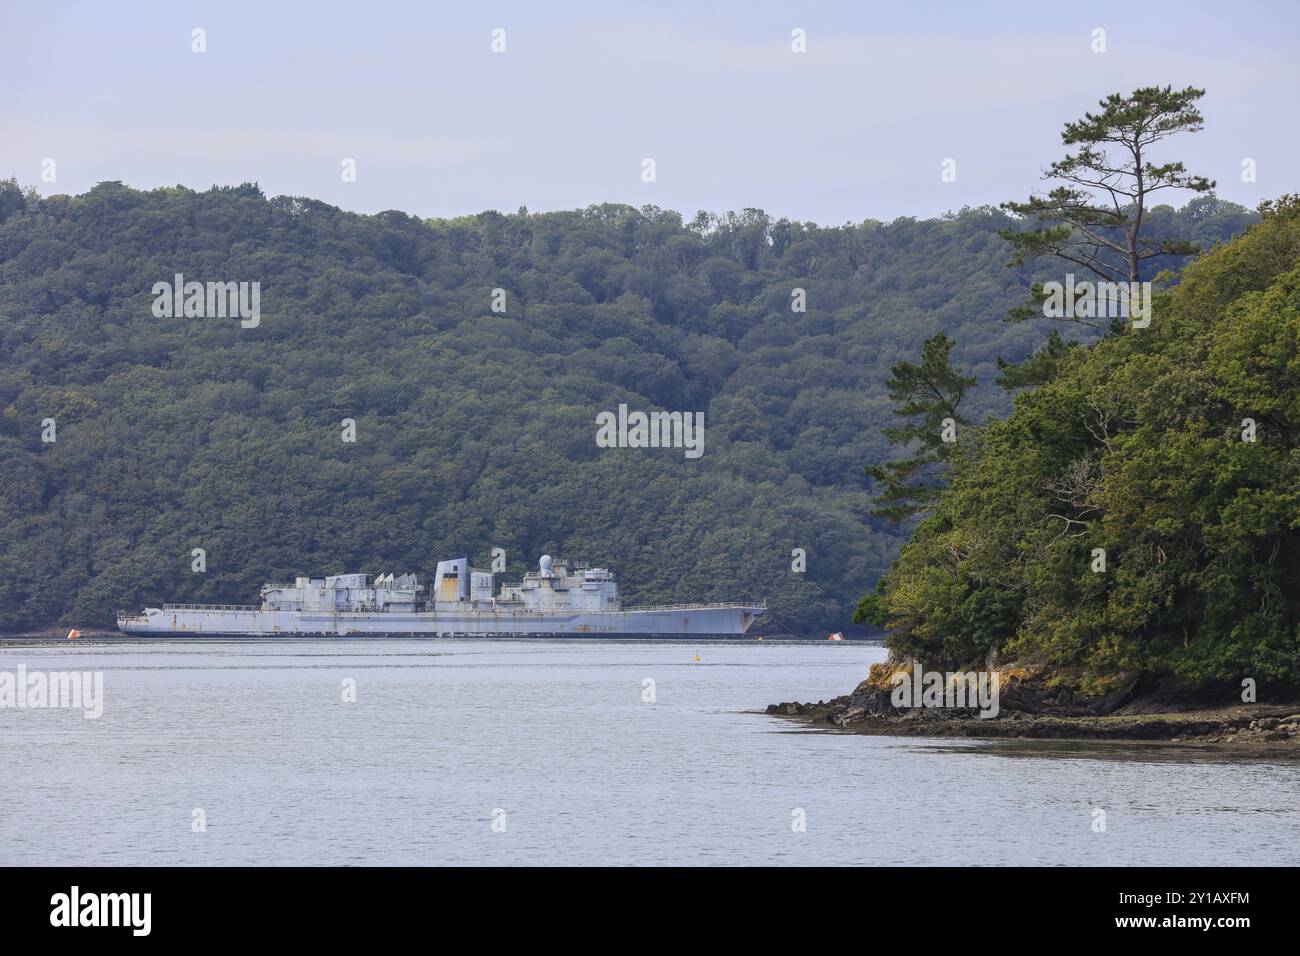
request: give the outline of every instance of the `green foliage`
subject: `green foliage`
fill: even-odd
[[[1191,685],[1252,677],[1260,681],[1300,681],[1300,203],[1290,199],[1270,206],[1262,223],[1188,267],[1180,284],[1156,299],[1153,325],[1055,353],[1055,372],[1041,388],[1018,395],[1011,417],[981,428],[974,452],[954,460],[949,485],[877,589],[874,618],[894,628],[890,643],[901,653],[974,662],[996,646],[1020,658],[1083,666],[1096,675],[1134,668],[1171,672]]]
[[[997,380],[998,384],[1009,391],[1018,389],[1043,385],[1053,378],[1062,359],[1075,344],[1065,341],[1058,330],[1053,329],[1045,345],[1022,363],[1012,364],[999,357],[998,366],[1001,373]]]
[[[944,472],[956,446],[957,428],[969,424],[959,410],[963,398],[976,383],[976,379],[952,369],[950,358],[953,342],[941,332],[924,342],[921,363],[901,362],[893,367],[887,387],[894,414],[911,420],[903,426],[887,427],[883,430],[892,445],[911,450],[909,457],[867,467],[865,472],[879,483],[873,514],[896,521],[914,516],[926,510],[940,490]]]
[[[1213,189],[1215,183],[1187,172],[1182,162],[1152,163],[1151,148],[1177,133],[1193,133],[1202,129],[1202,117],[1195,105],[1205,91],[1190,87],[1176,92],[1172,87],[1146,87],[1124,96],[1112,94],[1100,102],[1101,110],[1064,125],[1062,144],[1078,148],[1052,164],[1043,177],[1061,183],[1042,195],[1033,195],[1025,202],[1006,202],[1003,208],[1032,222],[1033,228],[1003,230],[1002,235],[1014,247],[1010,265],[1018,266],[1038,257],[1054,257],[1110,282],[1136,282],[1149,277],[1151,261],[1187,257],[1200,251],[1198,244],[1176,235],[1156,233],[1144,222],[1153,196],[1162,190],[1177,189],[1203,195]],[[1007,317],[1014,321],[1041,315],[1041,289],[1035,287],[1030,304],[1010,310]],[[1081,324],[1105,325],[1072,318]]]
[[[0,224],[11,216],[25,210],[30,198],[34,198],[21,189],[14,178],[10,177],[9,179],[0,180]]]
[[[777,625],[808,633],[838,629],[899,548],[899,531],[872,518],[861,465],[889,457],[877,425],[889,415],[886,372],[938,331],[972,344],[954,349],[954,360],[991,382],[998,356],[1022,360],[1039,344],[1033,329],[996,323],[1034,275],[1001,268],[1006,214],[983,208],[931,220],[821,228],[748,210],[683,222],[676,212],[614,205],[541,215],[496,213],[425,222],[395,211],[361,217],[303,197],[265,198],[255,184],[199,192],[177,187],[141,192],[106,182],[82,196],[37,197],[0,183],[0,629],[110,623],[114,611],[164,600],[248,603],[263,582],[309,572],[432,570],[437,558],[462,554],[486,564],[491,546],[505,547],[513,576],[543,552],[611,564],[633,603],[767,596]],[[692,462],[675,449],[598,450],[594,416],[623,402],[632,408],[704,411],[705,456]],[[190,280],[260,281],[262,322],[253,330],[226,319],[155,319],[150,289],[180,271]],[[992,387],[968,397],[971,415],[1007,411],[1008,397]],[[207,574],[190,573],[191,548],[207,550]],[[792,288],[807,289],[808,313],[791,313]],[[807,574],[791,573],[791,549],[807,549]],[[39,441],[43,418],[58,420],[58,442]],[[341,419],[357,420],[357,443],[340,441]],[[507,313],[491,312],[491,289],[507,290]]]

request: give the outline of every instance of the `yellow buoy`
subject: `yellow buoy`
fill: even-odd
[[[700,662],[702,660],[697,652],[694,657],[694,661],[696,662]]]

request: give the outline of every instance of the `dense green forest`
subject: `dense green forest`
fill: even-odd
[[[1126,329],[1088,346],[1067,349],[1049,383],[1017,397],[1012,415],[969,433],[951,462],[948,484],[861,614],[891,627],[890,646],[901,655],[960,664],[987,660],[991,650],[1011,659],[1081,667],[1087,679],[1103,685],[1108,676],[1137,671],[1170,673],[1189,685],[1223,684],[1244,679],[1300,684],[1300,201],[1290,198],[1262,207],[1263,221],[1188,266],[1177,286],[1157,297],[1151,327]]]
[[[263,582],[307,572],[431,570],[438,558],[463,554],[486,566],[490,547],[504,547],[514,576],[544,551],[614,567],[631,603],[765,597],[773,608],[767,630],[815,634],[845,627],[859,598],[893,561],[908,530],[873,517],[865,465],[886,460],[887,371],[940,330],[960,343],[952,358],[980,380],[969,407],[976,417],[1009,412],[1009,397],[995,385],[998,357],[1020,362],[1047,339],[1044,324],[1001,321],[1041,274],[1007,266],[1006,213],[983,207],[941,217],[821,227],[746,211],[685,221],[674,211],[613,205],[545,214],[487,212],[454,220],[422,220],[394,211],[366,217],[300,197],[266,198],[257,187],[137,190],[107,182],[80,196],[41,197],[0,182],[0,629],[110,624],[114,610],[173,600],[249,603]],[[1003,624],[1042,625],[1045,647],[1077,654],[1100,634],[1104,653],[1133,653],[1107,625],[1062,613],[1078,595],[1116,588],[1115,610],[1139,618],[1178,594],[1225,610],[1232,588],[1275,588],[1284,569],[1244,570],[1268,534],[1244,544],[1196,530],[1210,511],[1187,509],[1163,482],[1180,455],[1209,455],[1227,471],[1221,505],[1250,527],[1275,519],[1279,503],[1236,494],[1286,464],[1279,442],[1294,444],[1295,411],[1268,403],[1269,369],[1241,363],[1237,335],[1279,347],[1286,325],[1255,328],[1251,310],[1274,310],[1296,287],[1214,272],[1282,227],[1278,223],[1207,261],[1165,307],[1180,317],[1145,337],[1109,342],[994,428],[890,580],[890,608],[912,646],[949,647],[957,625],[935,619],[934,602],[977,622],[962,654]],[[1094,391],[1139,420],[1130,433],[1186,432],[1187,444],[1157,444],[1127,465],[1134,483],[1083,542],[1033,521],[1008,553],[983,554],[980,524],[954,517],[970,497],[978,521],[1010,521],[993,484],[1008,481],[1025,508],[1045,506],[1038,481],[1071,460],[1092,461],[1074,401]],[[678,449],[598,449],[594,416],[618,407],[704,412],[705,455],[692,461]],[[251,329],[230,318],[155,318],[151,288],[179,272],[189,280],[260,282],[261,324]],[[1183,207],[1150,210],[1153,229],[1207,246],[1241,232],[1255,214],[1203,196]],[[1030,542],[1057,557],[1032,573],[1052,589],[1030,600],[1023,580],[995,590],[974,586]],[[1122,544],[1118,529],[1134,509],[1162,508],[1169,536]],[[1114,547],[1115,573],[1097,579],[1075,573],[1079,547],[1096,541]],[[1252,412],[1264,424],[1255,446],[1210,443]],[[1172,421],[1167,406],[1191,388],[1203,396],[1194,427]],[[1229,548],[1203,579],[1182,578],[1197,547]],[[939,551],[960,535],[962,596],[938,579],[950,573]],[[1218,350],[1192,335],[1219,314],[1233,316]],[[1236,625],[1251,637],[1295,604],[1277,604]],[[1180,386],[1174,363],[1195,361],[1195,380]],[[806,573],[791,571],[794,548],[806,549]],[[206,550],[206,572],[191,571],[193,548]],[[356,420],[356,442],[340,440],[345,418]],[[505,313],[491,310],[496,288],[505,289]],[[806,291],[806,313],[791,309],[797,288]]]

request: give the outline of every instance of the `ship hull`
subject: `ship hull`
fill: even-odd
[[[689,638],[742,636],[764,609],[760,606],[733,605],[729,606],[569,613],[501,611],[441,612],[319,612],[213,607],[199,609],[181,608],[150,609],[146,614],[119,620],[119,629],[130,635],[161,637],[541,637],[570,638],[590,637]]]

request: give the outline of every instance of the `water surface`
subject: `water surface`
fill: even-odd
[[[440,640],[229,642],[112,641],[0,646],[0,669],[103,671],[105,702],[103,718],[87,721],[78,710],[0,710],[0,863],[9,864],[1157,864],[1300,865],[1300,762],[1242,757],[1204,749],[1098,743],[934,740],[810,732],[759,712],[771,701],[824,699],[849,691],[884,651],[861,643]],[[206,832],[192,832],[195,808],[206,815]],[[355,681],[356,702],[343,701],[343,681]],[[645,680],[653,680],[654,703],[643,702]],[[1105,810],[1105,832],[1095,832],[1096,809]]]

